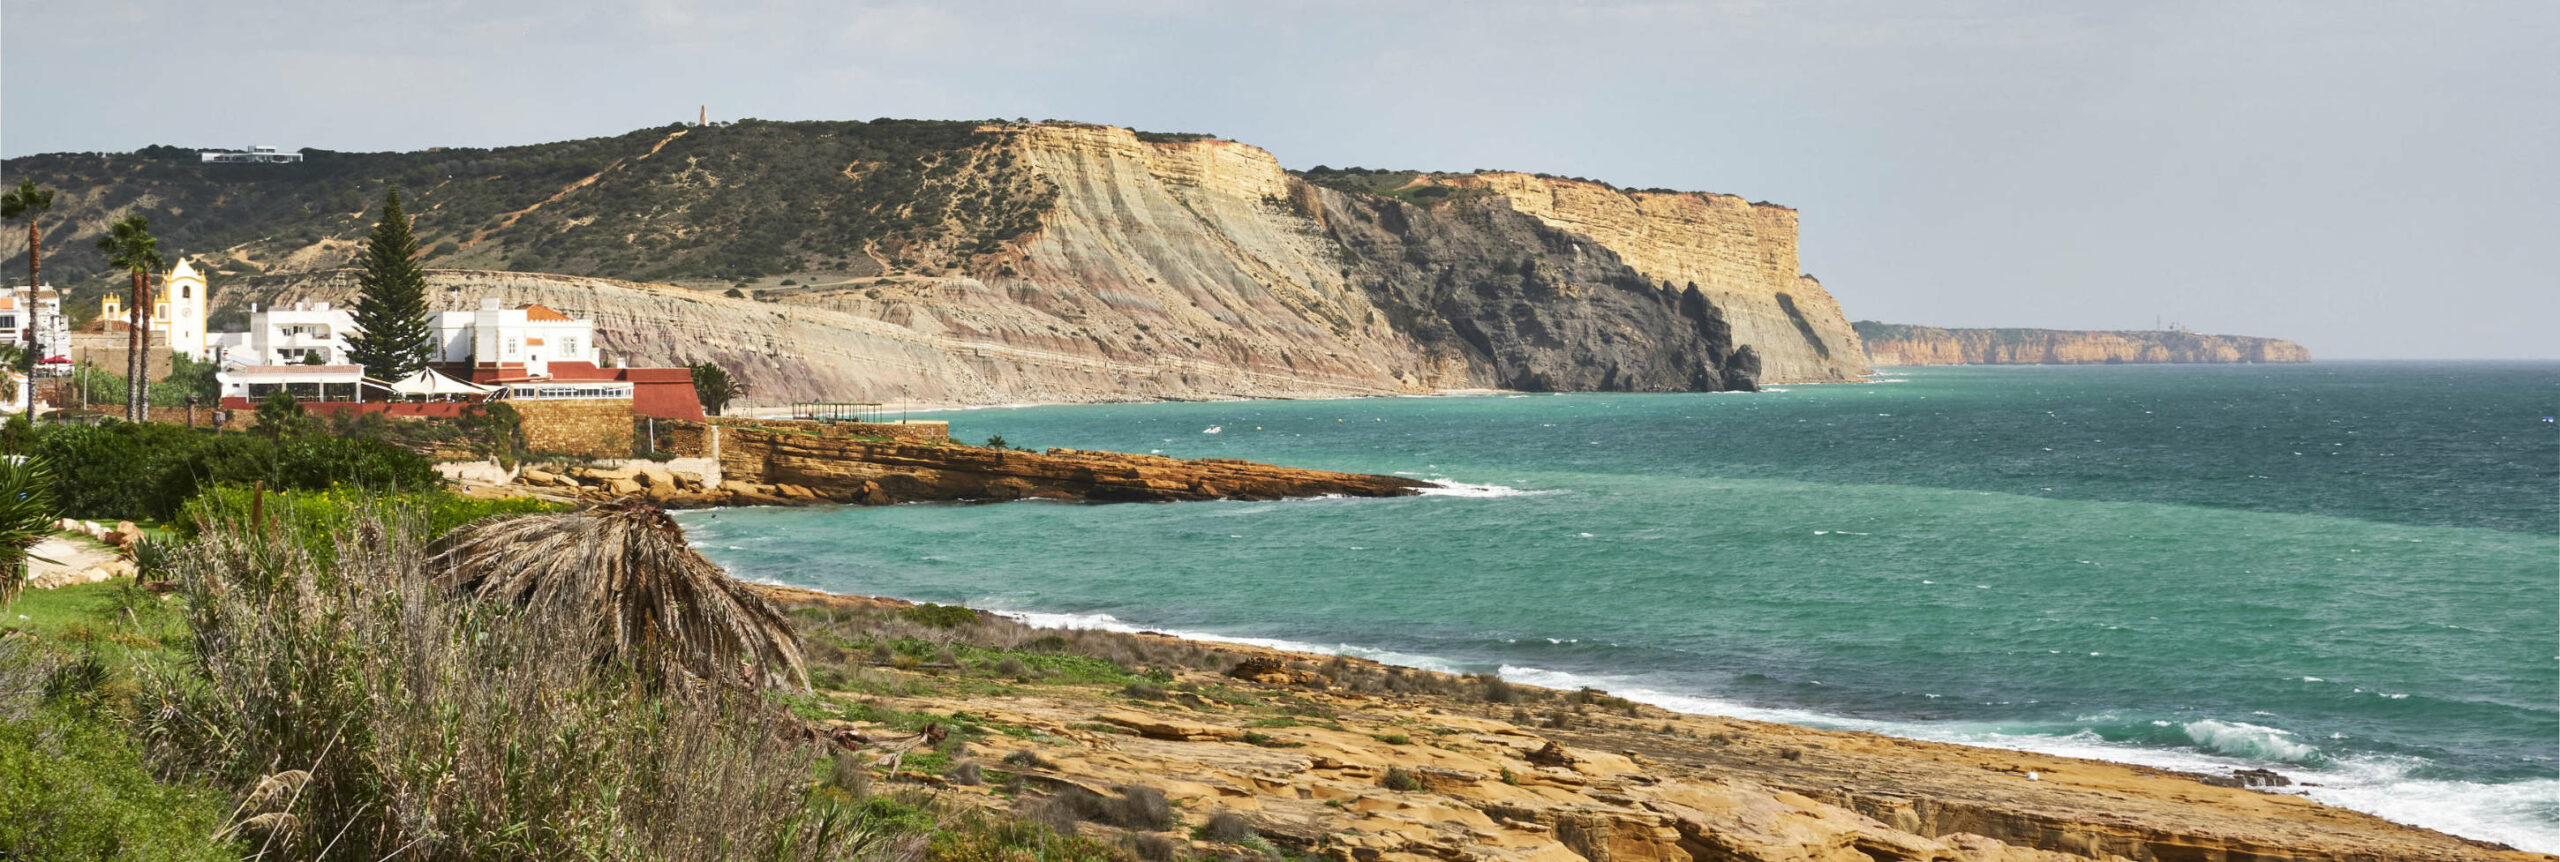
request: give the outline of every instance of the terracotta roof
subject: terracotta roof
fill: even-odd
[[[529,337],[525,340],[527,346],[535,347],[544,346],[546,341],[542,338],[536,337]]]
[[[573,319],[555,310],[539,304],[528,304],[520,307],[526,314],[527,321],[546,321],[573,322]]]
[[[17,306],[17,302],[15,296],[0,295],[0,310],[14,310]]]

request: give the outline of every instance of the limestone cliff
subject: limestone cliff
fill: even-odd
[[[1867,374],[1867,355],[1837,301],[1814,279],[1800,273],[1797,253],[1798,213],[1791,208],[1719,194],[1660,191],[1623,191],[1597,182],[1504,172],[1430,176],[1420,182],[1491,190],[1520,212],[1604,246],[1645,276],[1683,288],[1693,284],[1724,314],[1737,344],[1751,347],[1758,354],[1761,378],[1772,383],[1854,380]]]
[[[1879,365],[2216,363],[2308,362],[2309,351],[2290,341],[2262,337],[2200,334],[2182,331],[2081,331],[2030,329],[1985,329],[1943,328],[1860,321],[1855,324],[1873,361]]]
[[[1070,124],[984,126],[911,192],[934,203],[1002,200],[1007,212],[1036,212],[1027,229],[998,231],[922,204],[897,210],[908,228],[862,241],[863,265],[763,284],[741,297],[676,285],[504,270],[433,270],[431,297],[459,306],[490,296],[511,304],[539,302],[599,323],[598,343],[611,357],[642,365],[718,361],[749,383],[748,406],[812,399],[965,403],[1367,395],[1478,389],[1681,391],[1747,388],[1764,373],[1711,292],[1652,277],[1607,247],[1486,197],[1423,205],[1314,187],[1283,170],[1267,151],[1223,140],[1150,141],[1127,129]],[[590,244],[549,245],[600,227],[638,237],[673,227],[620,214],[577,215],[584,196],[611,185],[605,178],[570,189],[482,241],[502,245],[534,223],[548,237],[527,249],[545,260],[609,258]],[[222,311],[254,303],[351,299],[354,280],[341,270],[229,276],[214,292]],[[619,170],[691,155],[674,143]],[[845,170],[866,178],[887,169],[858,164]]]
[[[1638,191],[1523,174],[1427,175],[1416,193],[1320,186],[1245,143],[1072,123],[882,121],[665,127],[605,138],[518,147],[401,153],[319,153],[291,169],[244,171],[204,165],[174,147],[105,156],[58,154],[9,159],[8,171],[63,188],[74,208],[55,229],[47,271],[93,295],[106,268],[88,241],[111,216],[148,214],[165,247],[194,253],[213,271],[218,324],[237,327],[249,301],[347,299],[352,282],[334,274],[357,250],[386,185],[403,189],[427,263],[454,300],[540,301],[599,321],[606,349],[640,363],[715,361],[747,370],[750,406],[806,398],[970,403],[1392,394],[1480,388],[1661,391],[1740,389],[1759,381],[1841,380],[1863,372],[1864,354],[1826,290],[1797,272],[1795,211],[1719,195]]]

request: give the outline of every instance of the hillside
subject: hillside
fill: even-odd
[[[2032,329],[1988,329],[1944,328],[1860,321],[1853,324],[1876,365],[2222,363],[2307,362],[2311,357],[2307,349],[2287,340],[2249,336],[2207,335],[2183,331],[2083,331]]]
[[[65,191],[48,239],[47,274],[74,291],[77,314],[111,283],[89,242],[105,223],[129,211],[148,214],[166,249],[206,257],[228,323],[252,300],[344,297],[344,284],[328,273],[348,261],[387,183],[408,193],[428,266],[545,294],[611,295],[572,286],[603,278],[655,298],[629,309],[562,300],[563,309],[605,320],[604,344],[639,361],[760,362],[771,367],[754,398],[911,396],[966,402],[1368,394],[1475,388],[1660,391],[1740,389],[1762,381],[1853,379],[1866,357],[1829,294],[1796,271],[1794,210],[1712,194],[1637,192],[1525,174],[1415,175],[1445,194],[1366,190],[1286,172],[1268,152],[1235,142],[1072,124],[881,121],[659,127],[614,137],[518,147],[390,153],[309,152],[304,165],[200,165],[189,150],[156,146],[133,154],[47,154],[8,161],[7,171]],[[0,233],[0,267],[23,266],[24,238]]]

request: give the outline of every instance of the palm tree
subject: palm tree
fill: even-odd
[[[699,399],[707,412],[714,416],[722,415],[729,404],[738,397],[748,394],[750,388],[745,384],[735,382],[724,368],[714,363],[704,362],[689,366],[692,381]]]
[[[150,300],[149,275],[167,268],[166,260],[156,251],[156,239],[149,234],[146,216],[135,212],[111,224],[107,233],[99,238],[97,245],[111,266],[129,269],[132,276],[131,330],[129,337],[127,419],[139,423],[147,417],[148,308]]]
[[[28,580],[29,561],[37,559],[31,550],[52,533],[58,514],[51,492],[53,483],[50,472],[42,460],[27,456],[0,457],[0,607],[12,603]]]
[[[41,288],[41,234],[37,222],[37,216],[52,209],[55,198],[54,190],[40,188],[30,179],[22,179],[16,188],[0,195],[0,219],[14,220],[23,218],[28,222],[30,307],[22,310],[28,316],[24,341],[28,355],[18,363],[26,376],[26,416],[31,423],[35,420],[33,370],[35,362],[42,358],[36,340],[38,331],[32,302],[36,291]]]
[[[599,661],[625,661],[668,683],[682,673],[716,682],[737,680],[746,666],[759,683],[806,689],[807,674],[793,625],[779,610],[686,545],[681,528],[661,509],[627,498],[580,512],[482,520],[454,531],[431,551],[439,586],[484,601],[503,601],[588,638]]]

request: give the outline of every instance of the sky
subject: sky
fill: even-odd
[[[1055,118],[1220,135],[1269,149],[1287,166],[1524,170],[1780,201],[1802,211],[1801,260],[1857,318],[1940,325],[2147,329],[2164,320],[2199,331],[2292,337],[2323,358],[2560,358],[2560,36],[2560,3],[2222,2],[1192,2],[795,2],[791,0],[208,2],[201,0],[0,0],[0,154],[132,149],[151,144],[381,150],[504,145],[606,135],[693,118],[701,105],[716,119]]]

